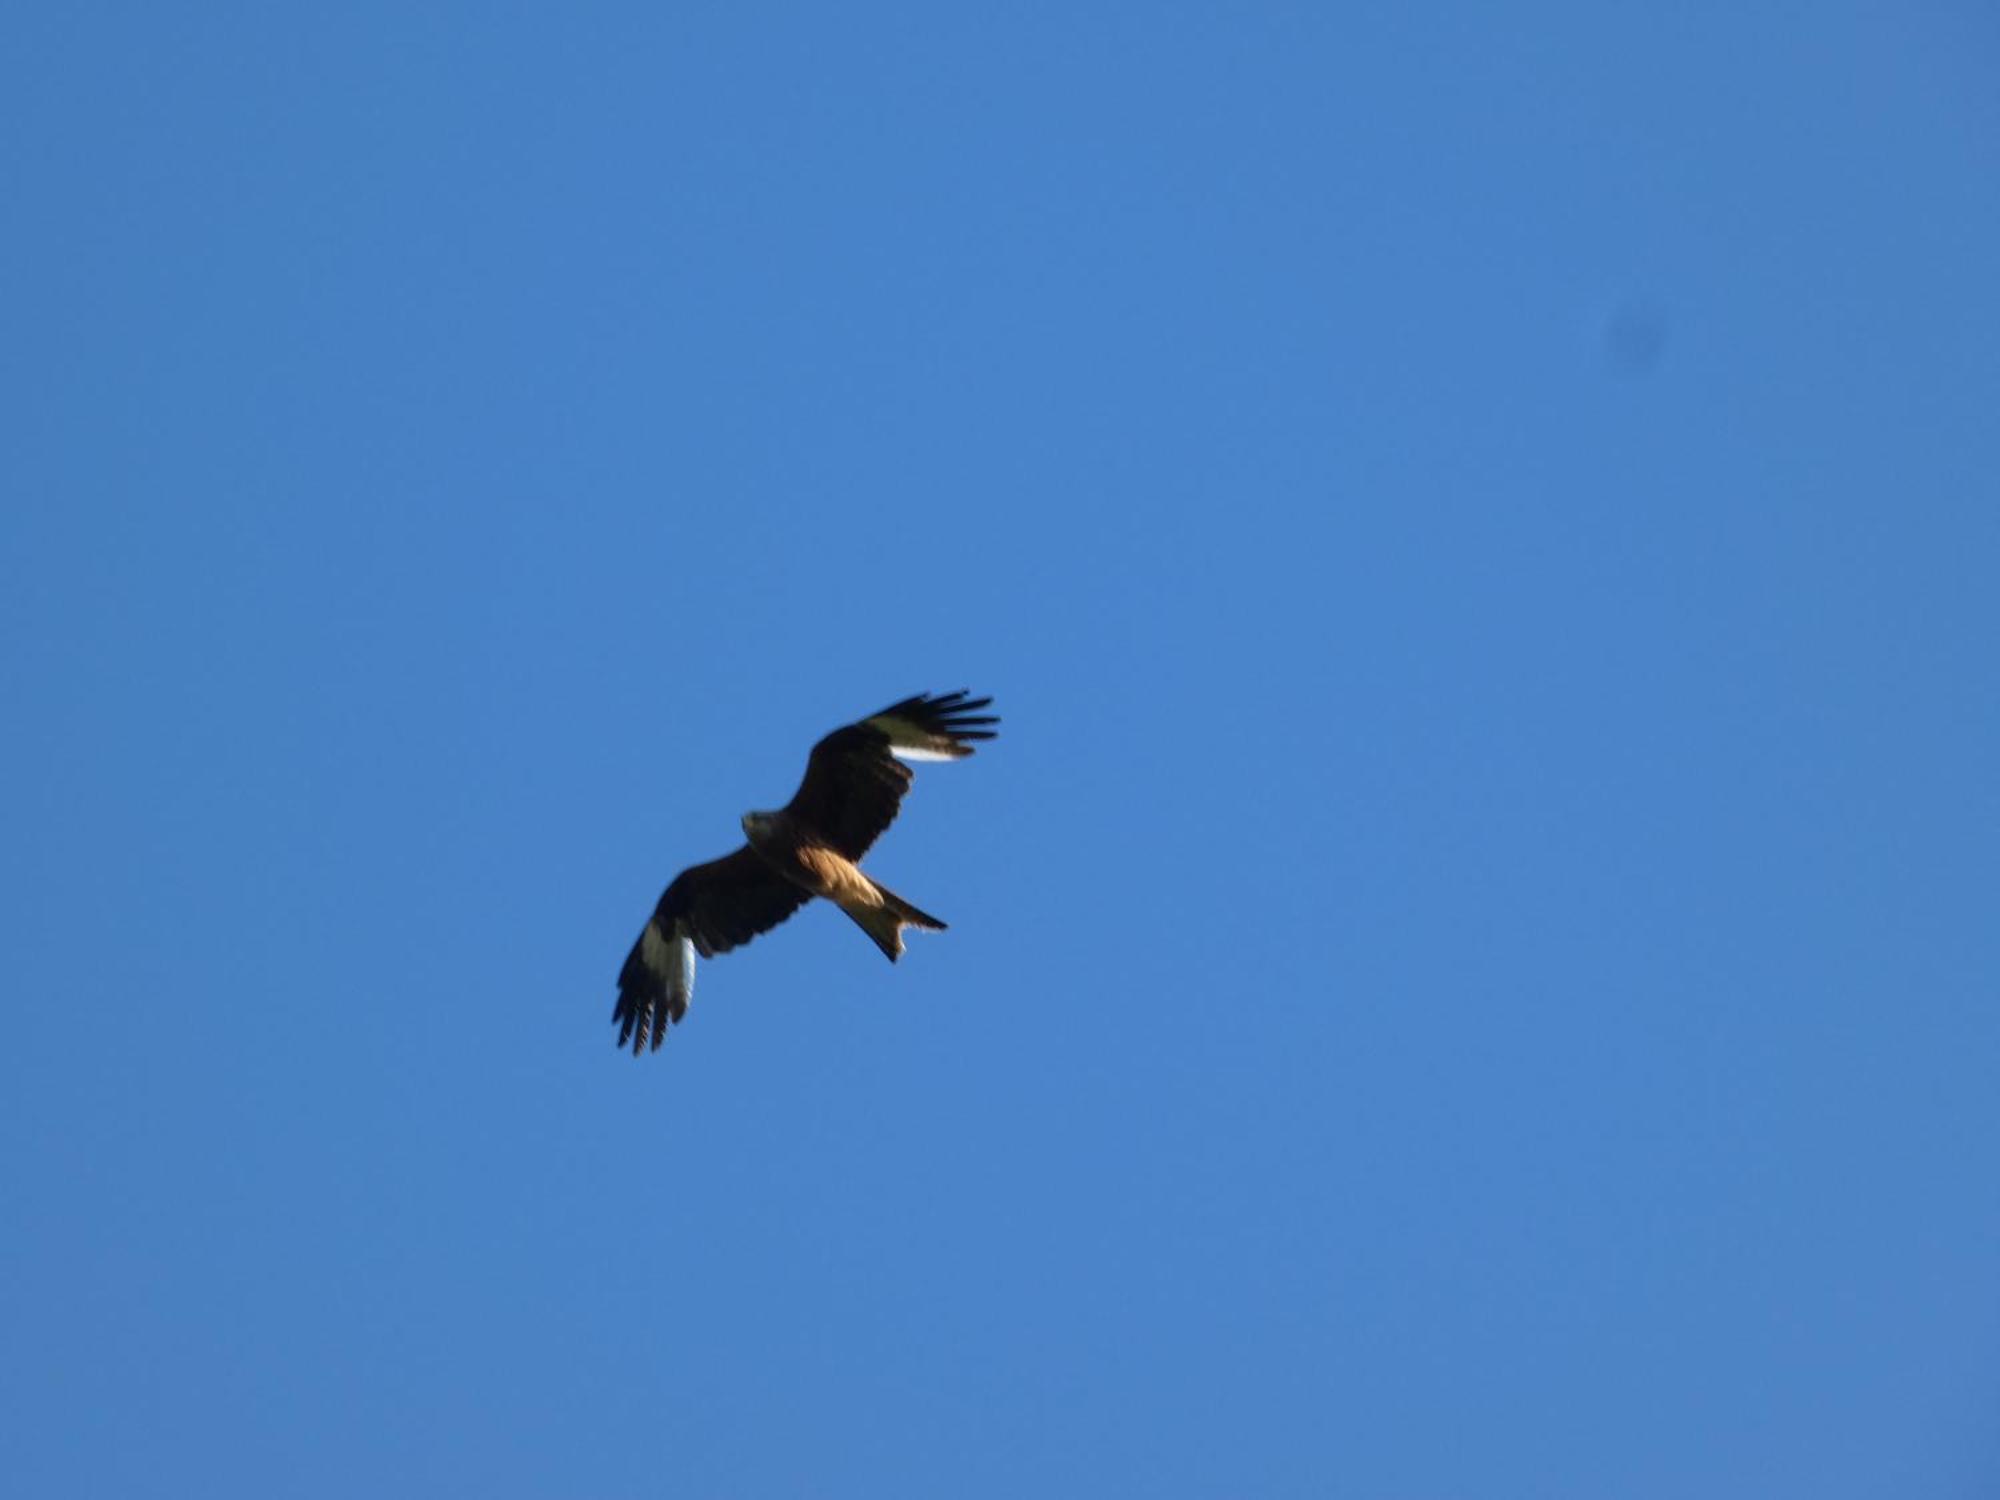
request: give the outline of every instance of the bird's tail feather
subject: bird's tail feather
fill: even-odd
[[[877,882],[873,882],[875,891],[881,899],[881,904],[865,907],[844,907],[848,914],[867,934],[893,963],[905,949],[900,929],[906,926],[939,931],[947,930],[947,924],[910,903]]]

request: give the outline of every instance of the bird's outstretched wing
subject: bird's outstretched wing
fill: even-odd
[[[728,856],[682,871],[666,889],[621,970],[614,1020],[619,1026],[619,1046],[631,1045],[636,1056],[649,1045],[658,1048],[670,1024],[683,1020],[692,994],[694,956],[712,957],[740,945],[784,921],[810,898],[810,893],[784,879],[746,845]]]
[[[979,713],[993,701],[989,697],[973,698],[964,690],[938,695],[917,695],[826,735],[813,748],[802,784],[784,811],[811,828],[847,859],[858,860],[893,821],[914,775],[904,760],[958,760],[974,753],[971,741],[994,739],[997,717]]]

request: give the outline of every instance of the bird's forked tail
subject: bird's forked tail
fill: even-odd
[[[893,963],[900,957],[905,947],[901,932],[905,926],[938,931],[947,930],[947,924],[916,907],[877,882],[870,881],[874,894],[880,899],[871,905],[843,904],[842,908],[867,934]]]

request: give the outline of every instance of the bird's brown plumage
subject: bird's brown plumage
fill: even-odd
[[[815,894],[836,901],[894,961],[902,950],[900,927],[945,925],[869,879],[854,865],[894,820],[914,775],[902,758],[959,759],[973,754],[973,741],[993,739],[998,717],[980,713],[992,700],[960,692],[910,697],[824,736],[813,748],[803,780],[787,807],[774,814],[746,816],[747,843],[729,856],[684,870],[667,888],[621,970],[615,1019],[621,1046],[658,1048],[669,1025],[684,1019],[691,993],[693,957],[722,954],[781,923]]]

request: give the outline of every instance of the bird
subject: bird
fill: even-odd
[[[685,1020],[692,997],[695,960],[724,954],[782,923],[815,896],[831,901],[858,925],[893,964],[904,952],[903,928],[945,931],[947,925],[870,878],[858,862],[893,821],[915,776],[907,762],[962,760],[974,754],[974,742],[994,739],[999,717],[982,712],[993,700],[960,691],[912,696],[830,732],[814,744],[800,788],[782,809],[743,813],[744,845],[722,858],[685,869],[669,883],[621,968],[614,1016],[620,1049],[629,1045],[635,1056],[660,1046],[669,1028]]]

